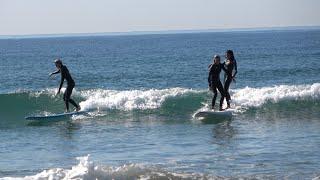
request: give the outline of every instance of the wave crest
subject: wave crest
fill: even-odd
[[[315,83],[311,85],[281,85],[272,87],[252,88],[248,87],[241,89],[233,91],[232,97],[233,101],[237,106],[246,107],[259,107],[263,105],[268,102],[277,103],[281,101],[288,100],[310,100],[320,99],[320,83]]]
[[[171,89],[156,90],[158,89],[144,90],[119,91],[113,90],[92,90],[81,92],[81,96],[83,96],[86,100],[80,103],[81,107],[86,110],[95,109],[108,109],[129,110],[138,109],[142,110],[149,109],[155,109],[161,107],[162,104],[167,98],[172,97],[180,96],[187,93],[196,92],[195,90],[179,88],[169,88]]]

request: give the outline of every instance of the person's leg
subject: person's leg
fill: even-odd
[[[65,103],[65,107],[66,111],[69,111],[69,101],[70,97],[69,92],[69,90],[70,92],[69,87],[67,87],[64,93],[63,99]]]
[[[79,109],[79,105],[74,101],[75,100],[69,99],[69,101],[73,106],[77,108],[77,111]]]
[[[226,99],[228,102],[231,98],[229,92],[229,88],[232,80],[228,78],[227,78],[224,84],[225,96],[226,94]]]
[[[68,102],[70,102],[75,108],[76,106],[77,111],[81,109],[80,108],[78,104],[72,99],[70,98],[73,90],[74,86],[71,86],[67,88],[68,90]]]
[[[214,109],[216,99],[217,95],[217,89],[216,85],[212,85],[212,90],[214,94],[214,95],[212,99],[211,109]]]
[[[229,88],[232,81],[232,79],[231,78],[227,78],[224,84],[225,96],[226,96],[227,104],[227,108],[230,108],[230,102],[231,98],[229,92]]]
[[[217,85],[217,89],[218,89],[221,95],[220,102],[220,106],[219,110],[221,111],[223,106],[224,96],[225,98],[225,90],[224,90],[221,82],[219,81]]]

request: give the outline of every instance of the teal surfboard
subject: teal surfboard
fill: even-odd
[[[27,120],[57,120],[67,118],[73,117],[71,116],[76,115],[83,115],[88,113],[85,111],[73,111],[75,112],[62,113],[58,114],[44,115],[28,116],[24,118]]]

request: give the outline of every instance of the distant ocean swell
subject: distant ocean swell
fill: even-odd
[[[213,94],[205,90],[197,90],[181,88],[170,88],[168,89],[130,90],[124,91],[99,89],[75,91],[73,95],[74,99],[79,102],[83,110],[98,111],[118,110],[119,111],[146,111],[151,110],[154,112],[161,111],[178,112],[184,114],[190,114],[203,106],[204,103],[209,104]],[[320,83],[305,85],[284,85],[269,87],[253,88],[247,87],[231,91],[233,106],[237,108],[245,111],[249,109],[258,109],[265,106],[276,106],[280,104],[283,106],[300,106],[302,102],[311,106],[319,105],[320,95]],[[55,96],[55,89],[47,89],[39,92],[18,92],[6,94],[0,94],[0,110],[2,115],[11,117],[16,116],[44,113],[54,113],[63,111],[63,102],[61,96]]]

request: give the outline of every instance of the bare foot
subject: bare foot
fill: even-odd
[[[81,110],[81,107],[79,105],[76,109],[77,112]]]

